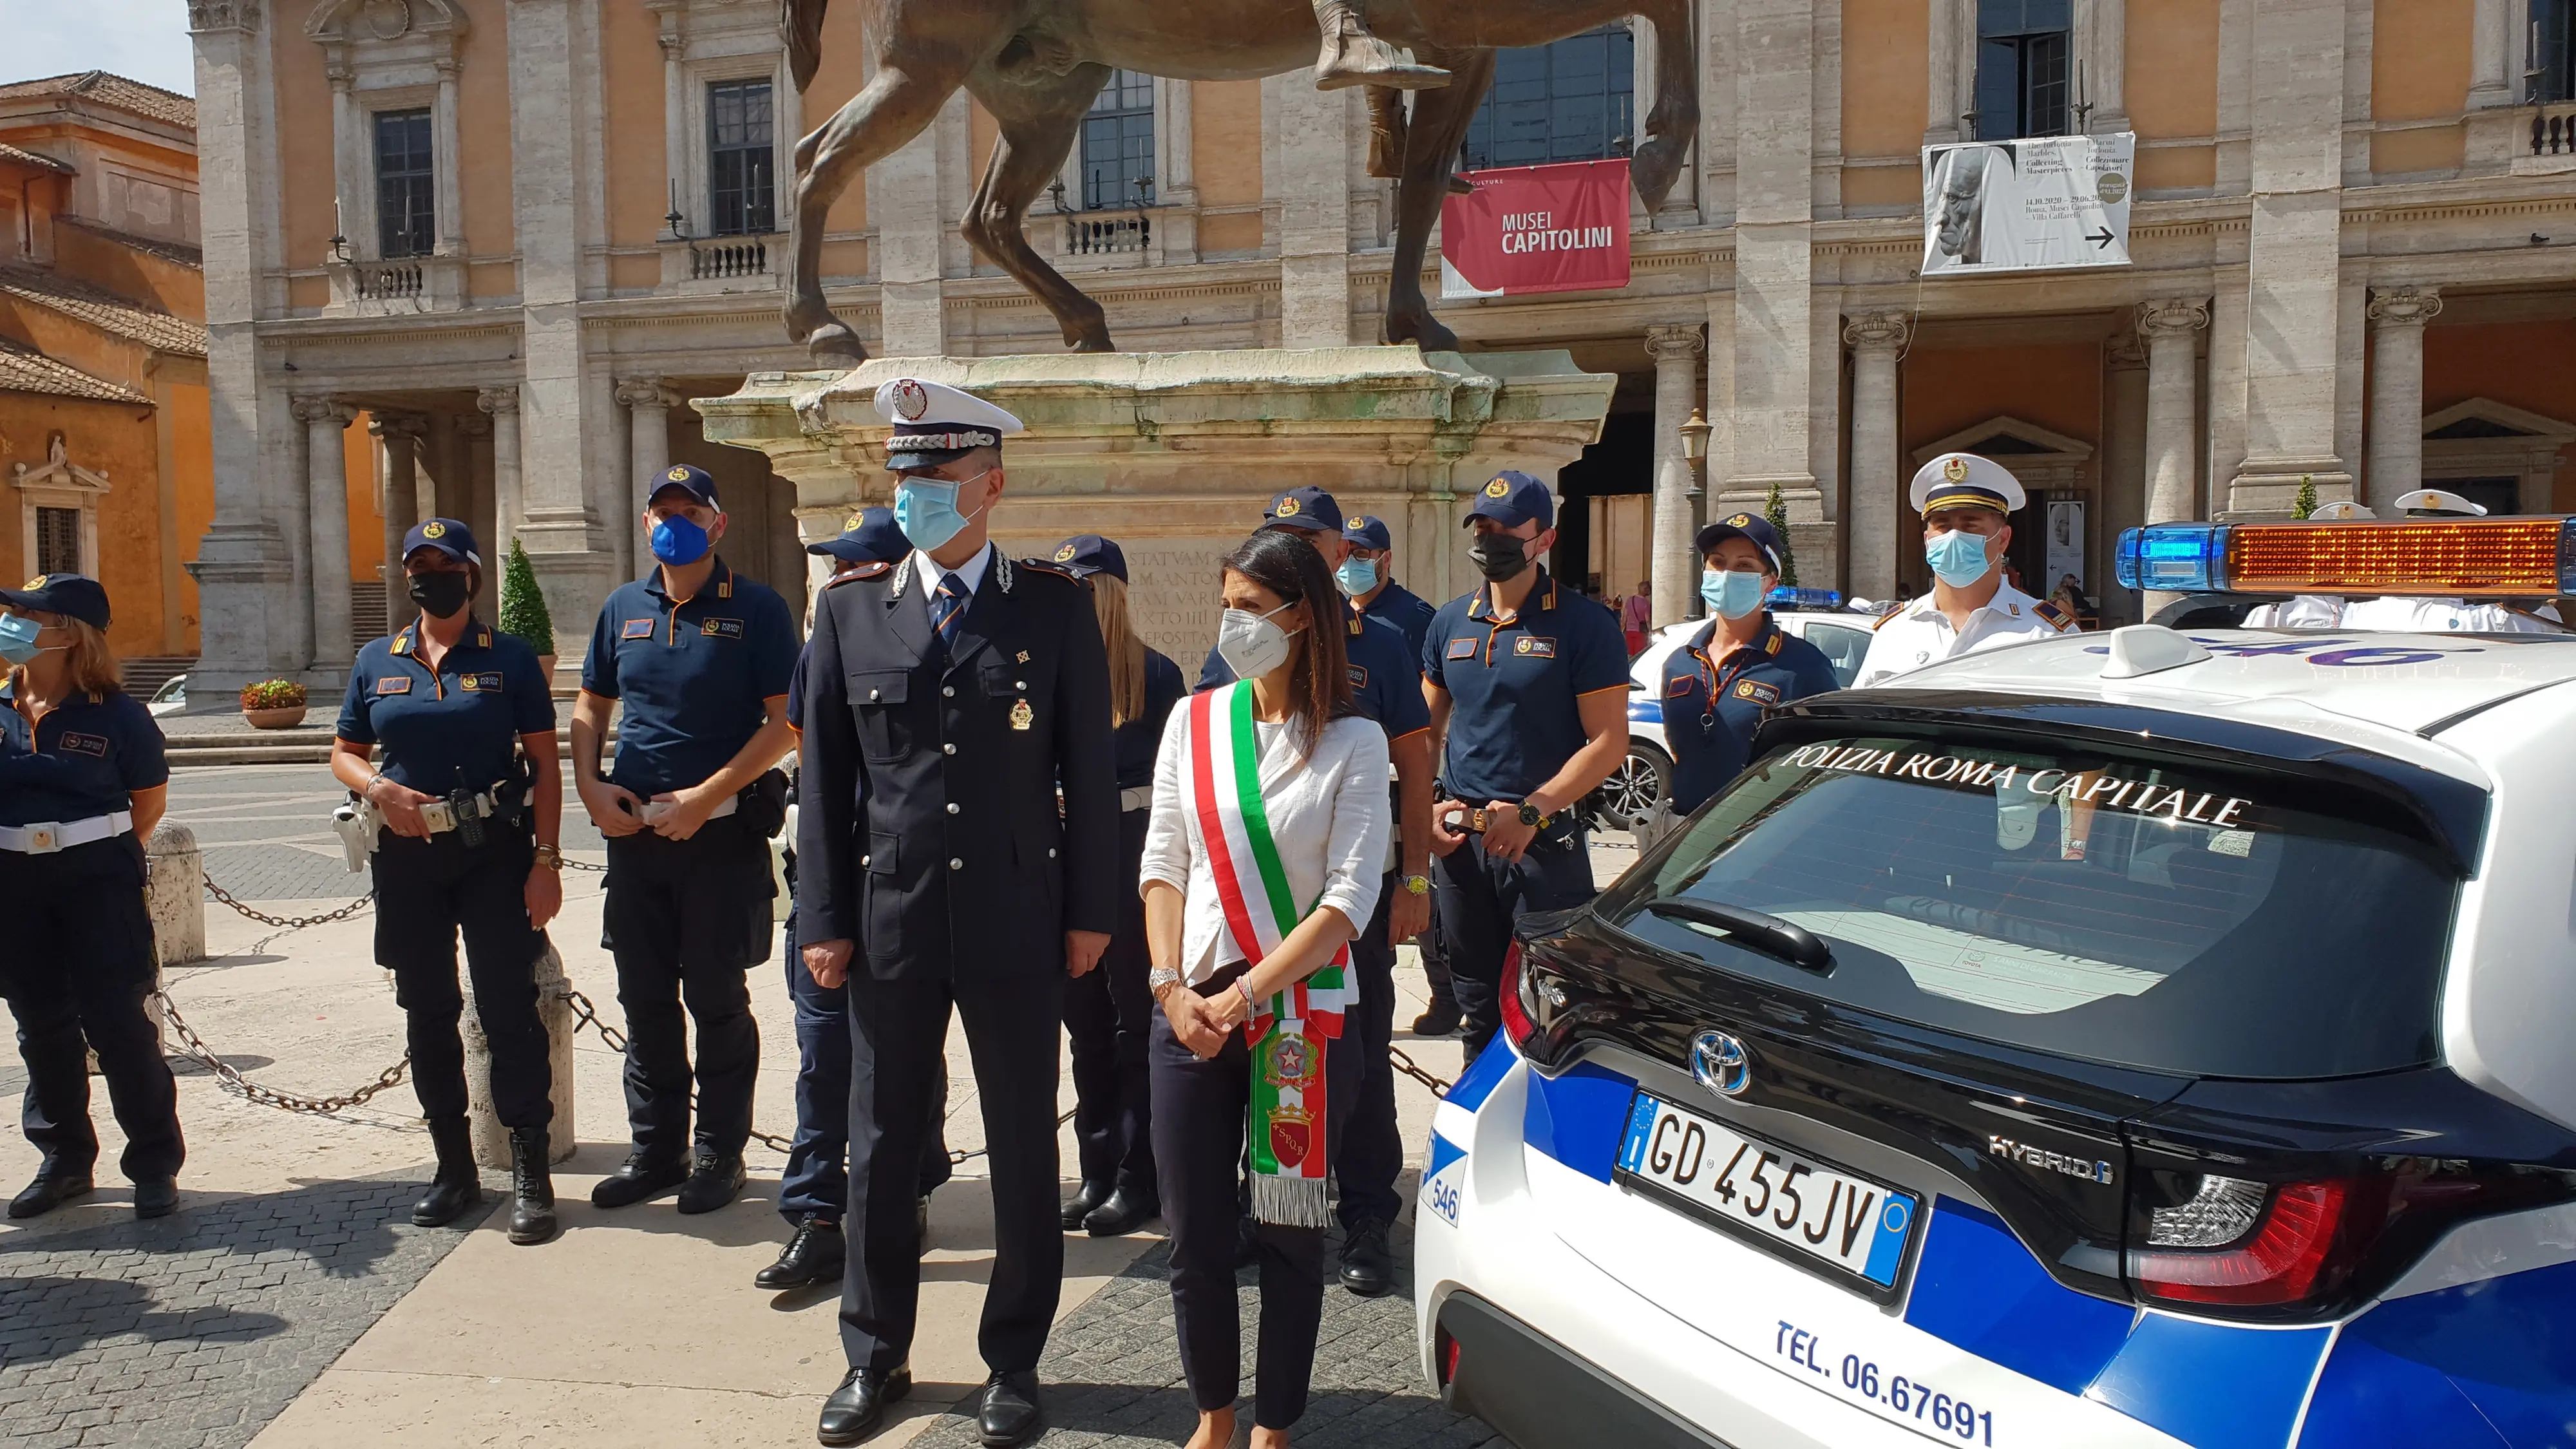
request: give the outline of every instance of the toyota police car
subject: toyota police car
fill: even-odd
[[[1448,1400],[1522,1445],[1859,1446],[2535,1446],[2576,1436],[2576,768],[2576,636],[2165,629],[2154,624],[1972,653],[1886,684],[1784,706],[1746,773],[1587,907],[1527,922],[1503,980],[1504,1030],[1438,1106],[1418,1217],[1417,1314],[1426,1370]],[[2123,537],[2122,583],[2188,590],[2500,597],[2576,593],[2576,520],[2156,527]]]

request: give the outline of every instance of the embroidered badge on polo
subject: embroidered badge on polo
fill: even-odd
[[[1667,698],[1686,696],[1691,692],[1695,682],[1692,677],[1685,676],[1671,681],[1668,686]]]
[[[1366,688],[1368,680],[1368,672],[1365,667],[1354,664],[1346,666],[1350,681],[1354,688]]]
[[[1449,659],[1463,659],[1473,657],[1476,651],[1476,641],[1470,637],[1450,641],[1446,648],[1445,657]]]
[[[1766,705],[1778,704],[1780,696],[1777,686],[1763,682],[1748,679],[1739,682],[1734,691],[1737,697],[1754,701]]]
[[[1521,656],[1553,658],[1555,641],[1551,638],[1532,636],[1523,636],[1514,640],[1514,654]]]
[[[623,622],[620,637],[624,639],[635,639],[650,638],[654,630],[654,621],[650,619],[631,619]]]
[[[701,637],[741,639],[744,626],[742,619],[712,617],[703,620],[701,626]]]
[[[57,739],[57,747],[60,751],[80,754],[103,759],[107,754],[109,742],[106,737],[94,734],[67,731]]]
[[[410,692],[413,681],[407,676],[379,678],[375,691],[379,695],[404,694]]]

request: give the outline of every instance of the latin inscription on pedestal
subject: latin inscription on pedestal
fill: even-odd
[[[1215,639],[1219,614],[1219,561],[1241,538],[1155,538],[1124,534],[1107,525],[1097,529],[1119,543],[1128,563],[1131,622],[1142,641],[1179,663],[1187,680],[1195,681],[1200,665]],[[1047,557],[1041,550],[1053,546],[1054,539],[1007,538],[1002,547],[1018,556]]]

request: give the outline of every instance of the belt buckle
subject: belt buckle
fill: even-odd
[[[39,855],[57,853],[63,848],[60,842],[61,822],[44,822],[26,827],[28,841],[24,854]]]

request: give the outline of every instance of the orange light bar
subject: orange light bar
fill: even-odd
[[[2238,592],[2452,596],[2559,596],[2573,533],[2559,517],[2243,524],[2229,528],[2227,586]]]

